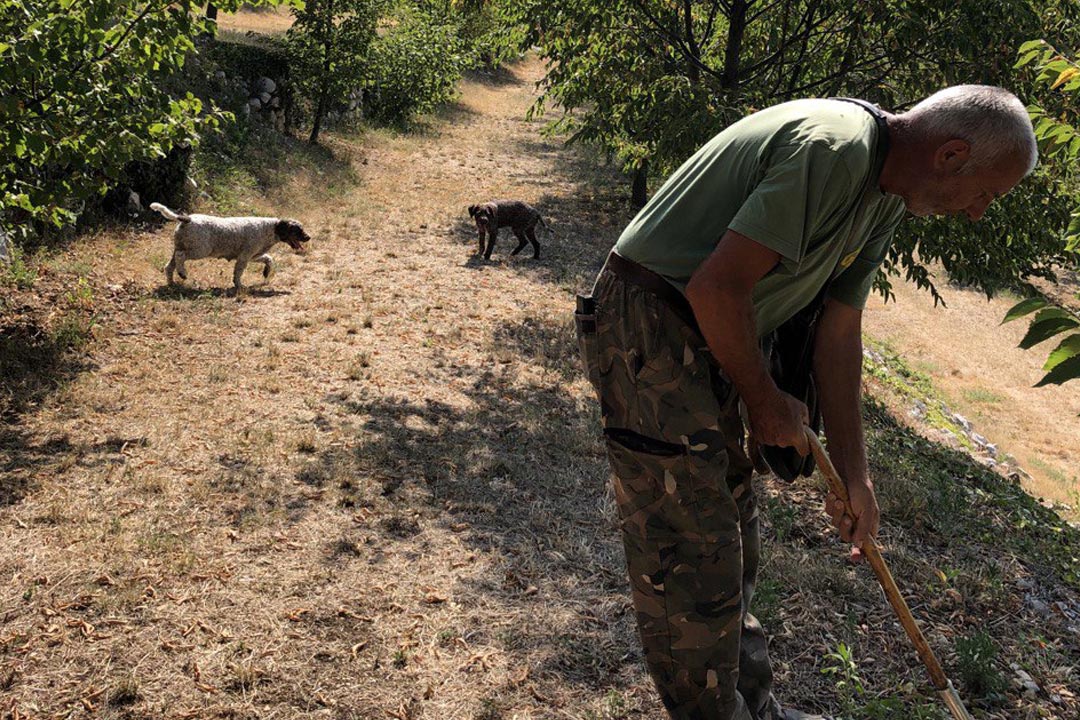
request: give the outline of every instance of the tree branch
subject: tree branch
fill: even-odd
[[[645,5],[644,0],[631,0],[653,27],[654,31],[675,48],[688,61],[702,72],[721,81],[723,75],[707,65],[696,55],[690,51],[681,37],[669,30],[659,19],[655,18]]]

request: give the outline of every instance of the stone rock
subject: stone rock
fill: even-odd
[[[1011,663],[1010,667],[1013,671],[1018,684],[1023,688],[1025,694],[1029,697],[1033,697],[1038,694],[1040,688],[1033,678],[1016,663]]]
[[[269,104],[271,99],[271,94],[267,92],[263,92],[259,94],[259,98],[263,105],[265,106]]]
[[[263,76],[256,82],[256,93],[260,94],[272,94],[276,89],[276,83],[271,78]]]
[[[972,423],[963,416],[958,413],[953,413],[952,419],[966,431],[966,432],[970,432],[972,429]]]
[[[248,106],[250,110],[256,112],[262,109],[262,101],[258,98],[250,98],[248,102]]]
[[[226,79],[226,73],[222,70],[217,70],[214,74],[214,76],[217,80],[222,81]]]
[[[998,449],[996,445],[988,443],[984,448],[987,453],[992,457],[996,458],[998,454]]]
[[[126,210],[131,213],[142,213],[143,208],[140,197],[134,190],[129,190],[129,191],[126,203]]]
[[[1039,599],[1029,595],[1025,599],[1028,606],[1032,611],[1041,617],[1048,618],[1051,614],[1051,609],[1048,604]]]
[[[977,433],[971,433],[971,439],[978,445],[982,447],[989,445],[989,441],[983,436]]]

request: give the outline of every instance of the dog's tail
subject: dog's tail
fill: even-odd
[[[546,230],[550,237],[554,237],[554,231],[550,227],[545,221],[542,216],[538,214],[538,220],[540,225]]]
[[[190,221],[190,216],[183,214],[179,214],[174,212],[162,204],[154,202],[149,207],[162,215],[169,220],[176,220],[182,223]]]

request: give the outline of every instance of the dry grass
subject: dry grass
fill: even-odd
[[[58,361],[53,382],[33,386],[6,416],[0,452],[3,546],[0,555],[0,716],[7,718],[301,718],[368,719],[657,718],[662,711],[640,662],[593,398],[577,370],[570,313],[573,291],[587,283],[630,214],[623,180],[597,160],[565,149],[522,119],[541,67],[530,60],[499,76],[466,81],[460,103],[417,135],[328,136],[329,158],[289,154],[292,177],[264,193],[252,184],[233,198],[242,207],[300,218],[316,238],[308,255],[279,255],[274,281],[238,300],[224,296],[230,273],[227,263],[191,262],[188,288],[162,288],[170,228],[136,228],[84,238],[52,260],[58,282],[82,274],[91,290],[97,324],[89,352],[77,365]],[[1034,702],[1010,685],[1003,696],[980,701],[980,718],[1075,718],[1078,604],[1063,551],[1049,552],[1046,537],[1076,541],[1069,528],[1049,529],[1053,517],[957,456],[922,442],[874,414],[875,468],[896,480],[885,493],[891,562],[952,672],[954,639],[987,627],[1006,661],[1023,661],[1045,692]],[[763,480],[768,553],[757,607],[770,626],[781,693],[806,707],[837,710],[843,700],[822,671],[838,641],[852,645],[868,693],[851,701],[866,707],[878,694],[901,704],[896,719],[932,708],[917,664],[866,571],[849,567],[819,508],[820,482],[788,488]],[[519,197],[539,207],[556,230],[540,262],[510,256],[504,239],[491,262],[477,261],[465,206],[494,195]],[[1025,606],[1026,594],[1056,604],[1046,618]],[[909,467],[922,456],[936,471],[932,483]],[[340,187],[324,192],[328,171]]]
[[[283,6],[279,7],[255,9],[245,8],[236,13],[219,13],[218,26],[223,30],[236,33],[253,33],[263,35],[282,35],[292,26],[293,18],[290,7]]]
[[[1032,477],[1024,486],[1034,495],[1073,506],[1072,516],[1080,520],[1080,446],[1074,440],[1080,437],[1080,382],[1041,388],[1031,387],[1045,374],[1040,370],[1048,349],[1041,346],[1027,352],[1017,347],[1027,328],[1026,321],[999,324],[1016,299],[1004,297],[989,301],[979,292],[940,285],[948,307],[934,307],[930,295],[907,284],[896,285],[897,302],[886,304],[872,298],[865,317],[865,327],[869,335],[887,342],[918,369],[928,375],[952,408],[973,422],[977,431],[1014,458]]]

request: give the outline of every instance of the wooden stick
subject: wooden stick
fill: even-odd
[[[869,536],[861,548],[905,631],[910,639],[929,674],[933,685],[957,720],[972,720],[921,631],[897,586],[886,564],[876,540]],[[816,433],[808,427],[806,433],[811,450],[822,473],[826,478],[833,494],[843,502],[848,515],[854,518],[845,484],[832,464]]]

